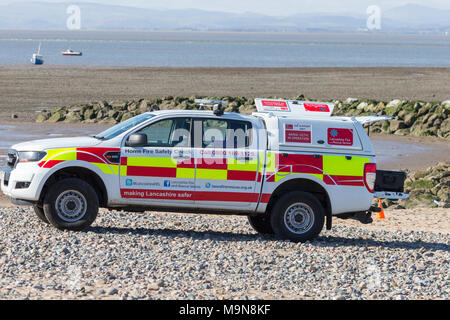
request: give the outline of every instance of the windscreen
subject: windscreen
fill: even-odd
[[[95,136],[94,137],[99,139],[106,140],[111,139],[130,129],[147,120],[155,116],[152,114],[146,113],[134,117],[129,119],[110,128],[102,132]]]

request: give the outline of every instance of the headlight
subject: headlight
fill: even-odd
[[[30,151],[19,151],[18,154],[19,162],[32,162],[39,161],[46,156],[46,152]]]

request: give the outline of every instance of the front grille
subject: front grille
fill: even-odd
[[[18,155],[16,151],[14,150],[10,150],[8,151],[7,162],[7,166],[11,168],[14,168],[16,164],[18,159]]]

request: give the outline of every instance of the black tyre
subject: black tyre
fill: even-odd
[[[265,215],[250,216],[249,214],[248,219],[248,220],[250,224],[254,230],[261,234],[274,234],[273,227],[272,229],[270,218],[269,216],[264,214]]]
[[[43,207],[45,216],[50,223],[58,229],[79,231],[84,229],[91,225],[95,220],[98,213],[99,205],[98,197],[94,189],[91,185],[80,179],[76,178],[68,178],[59,181],[54,184],[48,189],[44,198]]]
[[[34,206],[33,207],[34,211],[37,217],[43,222],[47,224],[49,224],[49,222],[45,216],[43,209],[43,208],[36,205]]]
[[[291,240],[295,242],[303,242],[315,238],[321,231],[323,227],[325,214],[322,206],[315,196],[310,193],[299,191],[292,191],[281,197],[275,204],[272,210],[271,217],[271,225],[276,235],[281,238]]]

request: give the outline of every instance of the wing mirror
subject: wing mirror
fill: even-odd
[[[144,147],[148,145],[147,136],[146,134],[133,134],[129,136],[126,142],[126,146],[131,147]]]

